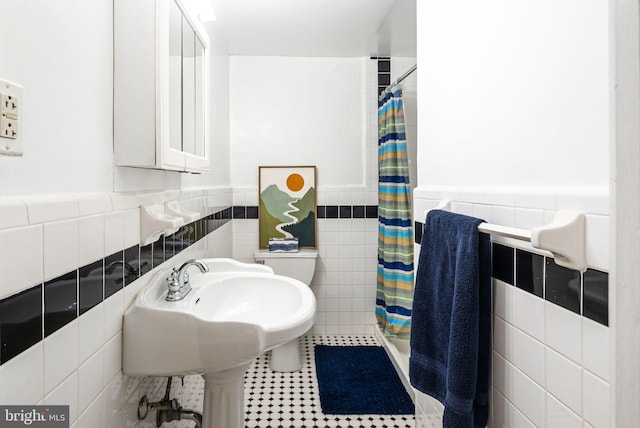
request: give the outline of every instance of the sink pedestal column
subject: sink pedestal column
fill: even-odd
[[[244,402],[244,375],[251,363],[246,364],[229,370],[219,372],[202,374],[205,381],[204,389],[203,418],[203,428],[243,428],[245,425]]]

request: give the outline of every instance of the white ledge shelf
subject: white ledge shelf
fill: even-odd
[[[162,234],[168,234],[185,224],[184,218],[170,215],[165,212],[163,204],[147,205],[140,207],[140,246],[147,245],[158,240]]]
[[[200,218],[200,213],[183,209],[177,201],[173,201],[165,203],[165,212],[171,216],[182,218],[186,224],[194,221]]]

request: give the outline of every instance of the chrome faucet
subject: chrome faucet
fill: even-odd
[[[206,265],[199,261],[191,259],[185,262],[178,268],[174,267],[169,278],[167,278],[168,286],[168,292],[166,298],[167,301],[177,301],[181,300],[191,291],[191,287],[189,283],[189,276],[187,272],[187,268],[193,265],[199,268],[202,273],[208,272],[208,268]]]

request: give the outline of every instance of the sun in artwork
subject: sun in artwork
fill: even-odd
[[[304,184],[304,179],[301,175],[296,173],[291,173],[287,178],[286,182],[288,189],[292,191],[293,192],[297,192],[299,191],[303,188]]]

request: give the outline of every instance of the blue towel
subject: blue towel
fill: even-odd
[[[488,400],[491,341],[491,279],[490,244],[489,235],[478,233],[477,226],[484,220],[439,210],[433,210],[428,213],[423,232],[417,272],[412,317],[410,368],[410,381],[413,386],[444,403],[443,428],[485,427],[488,419]]]

